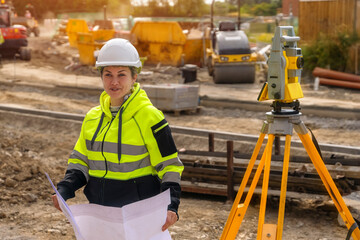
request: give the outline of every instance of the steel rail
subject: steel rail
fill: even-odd
[[[210,130],[195,128],[176,126],[172,125],[171,129],[173,133],[204,137],[208,138],[209,134],[214,134],[214,138],[225,140],[240,141],[244,141],[256,143],[258,136],[254,135],[236,133],[232,133],[220,131]],[[27,114],[44,116],[51,117],[59,119],[66,119],[70,120],[81,121],[84,119],[84,115],[78,114],[60,112],[43,110],[34,109],[18,107],[7,104],[0,104],[0,111],[6,111]],[[360,147],[348,146],[329,144],[320,143],[319,145],[321,150],[325,151],[338,153],[355,155],[360,156]],[[301,141],[293,140],[292,143],[292,147],[303,147]],[[281,141],[284,143],[284,140]]]
[[[253,101],[225,98],[215,97],[211,97],[204,95],[199,97],[200,101],[200,105],[206,107],[236,108],[256,112],[263,112],[270,111],[270,103],[265,103]],[[360,109],[354,108],[348,108],[332,106],[322,106],[314,104],[315,105],[303,105],[301,110],[303,114],[309,115],[310,114],[315,116],[337,118],[360,119]],[[86,92],[96,94],[102,93],[103,89],[98,87],[90,87],[70,85],[57,85],[30,83],[23,82],[3,81],[0,80],[1,85],[13,86],[16,85],[30,87],[48,89],[58,89],[75,92]]]
[[[215,97],[201,96],[200,99],[200,105],[207,107],[218,107],[237,108],[250,111],[263,112],[270,111],[271,109],[269,103],[261,103],[253,101],[241,100],[237,99],[219,98]],[[348,108],[331,106],[322,106],[314,104],[314,105],[301,105],[301,111],[305,116],[310,114],[315,116],[337,118],[360,119],[360,109],[354,108]]]

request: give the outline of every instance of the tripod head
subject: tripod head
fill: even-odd
[[[258,97],[258,101],[262,101],[272,99],[274,100],[272,105],[275,113],[281,113],[282,107],[291,108],[298,113],[300,105],[298,99],[303,97],[303,93],[300,84],[302,68],[304,63],[301,49],[296,46],[301,37],[295,36],[294,30],[292,26],[278,26],[276,28],[274,37],[272,40],[272,47],[268,63],[268,71],[267,82],[264,84]]]

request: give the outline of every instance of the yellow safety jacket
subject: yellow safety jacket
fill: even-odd
[[[4,41],[5,41],[3,36],[2,33],[1,28],[0,30],[0,45],[4,43]]]
[[[113,117],[110,108],[110,96],[104,91],[100,97],[100,106],[93,108],[86,114],[78,140],[68,161],[68,168],[64,180],[58,184],[59,191],[65,199],[75,196],[73,192],[86,183],[84,192],[90,202],[110,206],[122,206],[129,203],[156,195],[161,191],[170,188],[172,204],[169,208],[176,212],[179,203],[180,191],[180,178],[184,167],[178,156],[177,150],[171,134],[170,128],[162,112],[154,107],[146,95],[145,91],[141,89],[139,83],[135,83],[134,90],[130,96],[123,104],[115,117]]]

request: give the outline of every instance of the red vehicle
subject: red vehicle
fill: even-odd
[[[12,6],[4,3],[4,0],[2,0],[0,6],[0,29],[5,42],[0,45],[0,52],[1,56],[6,57],[12,57],[20,54],[20,59],[29,61],[31,58],[31,49],[27,48],[28,44],[27,35],[26,36],[27,31],[26,27],[19,25],[11,25],[11,17],[13,13]]]

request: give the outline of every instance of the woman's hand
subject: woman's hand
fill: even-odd
[[[51,196],[53,203],[54,207],[58,209],[60,211],[62,211],[59,205],[58,200],[56,194],[54,194]]]
[[[170,227],[172,225],[177,222],[178,218],[176,213],[172,211],[168,210],[167,213],[167,218],[165,223],[162,227],[162,231],[164,231]]]

